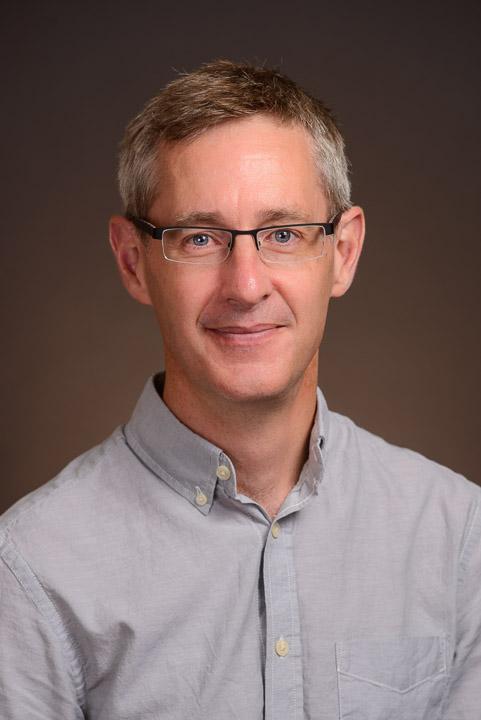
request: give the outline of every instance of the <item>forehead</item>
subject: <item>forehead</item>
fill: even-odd
[[[310,207],[324,201],[318,168],[315,164],[312,139],[308,132],[298,124],[286,124],[266,116],[254,116],[238,120],[228,121],[206,131],[196,138],[160,148],[158,162],[159,192],[153,207],[184,213],[198,211],[240,214],[247,208],[278,206],[295,206],[309,211]]]

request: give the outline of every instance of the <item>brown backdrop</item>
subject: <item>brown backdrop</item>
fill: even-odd
[[[368,234],[355,281],[347,295],[332,302],[321,354],[320,383],[331,409],[351,416],[357,423],[395,443],[412,448],[480,483],[479,416],[481,223],[479,194],[480,60],[479,2],[435,3],[340,2],[301,4],[281,2],[168,4],[140,1],[134,3],[4,2],[2,6],[2,207],[1,217],[3,317],[2,388],[3,392],[1,510],[55,474],[67,461],[105,437],[117,425],[126,420],[148,375],[161,367],[161,346],[151,311],[130,299],[120,285],[107,242],[106,219],[120,208],[115,182],[115,150],[126,122],[152,94],[174,75],[173,69],[189,69],[217,56],[275,64],[335,108],[344,131],[353,168],[354,199],[367,210]]]

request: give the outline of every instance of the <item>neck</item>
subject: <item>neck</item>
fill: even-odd
[[[261,505],[270,517],[274,517],[288,494],[297,481],[302,468],[308,456],[310,434],[316,410],[317,355],[300,380],[293,386],[279,396],[251,401],[233,401],[192,386],[167,368],[163,396],[164,402],[180,421],[196,433],[222,449],[231,459],[236,469],[237,491],[246,495]]]

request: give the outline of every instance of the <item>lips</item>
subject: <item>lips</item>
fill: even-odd
[[[212,331],[228,334],[253,334],[275,329],[282,326],[274,324],[258,324],[251,326],[232,326],[212,327],[206,328]]]
[[[205,330],[208,336],[215,342],[218,347],[237,351],[242,349],[252,351],[256,348],[259,349],[266,346],[276,338],[280,337],[286,326],[272,323],[259,323],[254,325],[212,326],[206,326]]]

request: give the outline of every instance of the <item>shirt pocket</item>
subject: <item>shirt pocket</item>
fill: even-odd
[[[417,636],[386,639],[358,639],[336,642],[336,654],[340,708],[339,713],[340,720],[438,720],[441,716],[442,703],[447,684],[445,636]]]

